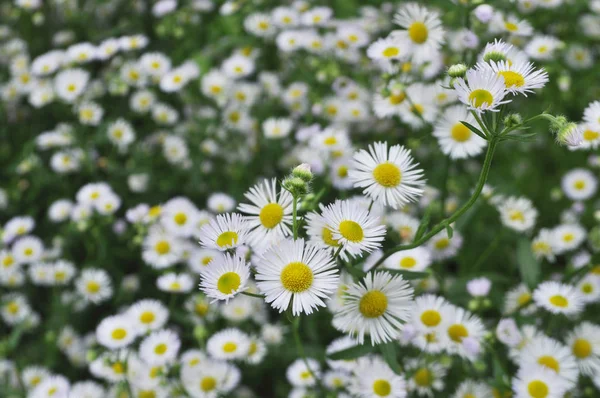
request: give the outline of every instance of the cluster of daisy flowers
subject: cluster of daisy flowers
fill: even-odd
[[[84,5],[67,1],[14,0],[0,9],[0,77],[1,119],[9,129],[0,129],[2,176],[0,193],[0,394],[41,398],[293,397],[364,397],[547,398],[596,394],[600,387],[600,325],[594,315],[600,298],[600,232],[597,196],[600,132],[600,103],[593,80],[600,36],[600,1],[526,0],[494,3],[457,0],[357,6],[297,1],[273,5],[209,0],[107,1]],[[541,167],[525,149],[549,158]],[[544,182],[519,180],[522,175],[543,175]],[[85,14],[87,27],[73,18]],[[553,140],[568,148],[548,148]]]

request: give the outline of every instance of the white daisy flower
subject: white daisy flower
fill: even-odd
[[[142,257],[145,262],[154,268],[159,269],[167,268],[175,264],[181,260],[181,252],[182,248],[180,243],[176,238],[159,228],[151,228],[148,234],[145,238],[142,244]]]
[[[28,366],[22,370],[22,378],[26,388],[28,389],[32,389],[35,387],[51,375],[51,374],[47,368],[39,366]]]
[[[265,249],[272,243],[284,237],[291,235],[292,215],[292,196],[287,190],[280,189],[278,193],[276,179],[266,180],[252,187],[244,195],[252,204],[240,204],[238,208],[240,212],[247,214],[248,226],[251,230],[249,234],[249,243],[260,249]]]
[[[157,279],[157,287],[161,290],[166,292],[183,294],[188,293],[193,289],[194,281],[190,275],[186,273],[177,273],[172,272],[161,275]]]
[[[416,392],[422,396],[435,397],[438,393],[444,389],[444,379],[447,373],[447,369],[437,362],[425,363],[421,363],[418,359],[408,360],[406,364],[407,373],[411,375],[407,380],[408,390],[410,392]]]
[[[370,45],[367,49],[367,56],[376,61],[384,61],[388,62],[394,60],[403,60],[408,58],[411,54],[412,50],[412,46],[409,41],[401,39],[400,37],[393,37],[392,36],[385,38],[381,38]]]
[[[248,223],[242,215],[235,213],[219,215],[207,224],[204,225],[199,232],[199,239],[202,246],[208,249],[214,249],[223,251],[237,247],[246,243],[249,231]]]
[[[383,264],[385,268],[395,270],[415,271],[418,272],[423,271],[431,265],[432,260],[430,251],[426,248],[421,246],[411,249],[397,252],[388,257]]]
[[[347,388],[353,395],[366,398],[378,398],[382,397],[397,398],[403,398],[407,396],[407,386],[403,376],[397,374],[379,357],[374,357],[370,358],[362,357],[358,361],[353,371],[353,376],[351,380],[351,385]]]
[[[578,367],[581,373],[593,378],[600,366],[600,326],[587,322],[583,322],[576,326],[574,330],[569,333],[566,338],[565,343],[570,349],[575,358]]]
[[[425,182],[423,178],[423,170],[417,168],[418,164],[414,162],[409,150],[400,145],[394,145],[388,149],[387,143],[378,142],[369,146],[369,151],[361,150],[354,155],[353,169],[349,171],[349,176],[356,188],[364,188],[363,193],[378,203],[395,209],[403,206],[409,202],[413,202],[422,195]]]
[[[462,235],[456,231],[454,231],[452,238],[449,238],[446,230],[442,230],[427,242],[427,246],[429,249],[433,260],[441,260],[454,257],[462,246],[463,240]]]
[[[494,32],[503,32],[508,33],[515,36],[530,36],[533,32],[533,28],[528,21],[518,19],[515,15],[510,15],[506,16],[499,12],[498,11],[493,18],[490,24],[490,29]]]
[[[150,365],[162,365],[169,364],[175,361],[181,344],[181,342],[177,334],[169,330],[165,329],[152,332],[151,334],[142,340],[139,349],[140,358]]]
[[[177,236],[188,237],[194,233],[198,219],[197,215],[198,211],[195,205],[188,199],[184,197],[177,197],[169,200],[162,206],[162,210],[160,218],[161,224],[165,227],[166,231]]]
[[[89,80],[89,73],[82,69],[66,69],[57,74],[54,79],[54,87],[56,95],[61,99],[69,103],[74,102],[84,91]]]
[[[407,321],[412,301],[413,290],[407,282],[403,280],[401,276],[393,276],[386,272],[375,272],[367,275],[361,283],[355,283],[346,290],[343,303],[340,309],[336,312],[334,322],[336,328],[345,332],[356,338],[360,344],[363,344],[365,335],[369,335],[372,345],[391,341],[399,337],[402,324]]]
[[[319,364],[314,358],[306,358],[306,360],[301,359],[297,359],[288,367],[286,373],[287,379],[294,387],[308,387],[316,385],[316,381],[315,377],[320,378],[321,369]]]
[[[78,292],[84,299],[93,303],[98,304],[110,298],[113,292],[111,281],[109,274],[103,269],[90,268],[88,269],[84,269],[75,281],[75,287]]]
[[[512,100],[504,100],[507,92],[503,76],[496,74],[492,69],[469,69],[466,74],[466,80],[462,78],[458,78],[455,83],[454,87],[459,98],[459,100],[473,110],[480,114],[486,111],[499,111],[498,107],[503,104],[510,102]]]
[[[438,13],[430,10],[416,3],[409,3],[402,6],[398,12],[394,17],[393,22],[407,30],[401,31],[393,31],[392,36],[398,35],[409,40],[413,47],[413,61],[419,64],[432,59],[434,54],[437,53],[444,42],[444,36],[445,32]]]
[[[532,229],[535,223],[539,212],[533,207],[533,203],[528,199],[524,197],[507,197],[498,206],[498,210],[500,213],[501,220],[504,225],[519,232],[523,232]]]
[[[13,244],[12,249],[12,254],[17,262],[21,264],[26,263],[32,263],[41,260],[44,252],[44,248],[43,241],[38,237],[31,235],[21,237]]]
[[[585,303],[594,303],[600,301],[600,278],[592,274],[589,274],[584,277],[577,283],[576,287]]]
[[[79,120],[82,124],[86,125],[97,126],[100,122],[103,116],[104,110],[97,103],[93,102],[87,102],[79,105],[78,110]]]
[[[536,36],[527,44],[524,50],[528,56],[535,60],[551,60],[555,58],[555,51],[563,45],[561,41],[555,37],[549,36]]]
[[[184,368],[181,377],[184,388],[194,397],[205,398],[211,398],[226,394],[233,390],[239,384],[241,377],[241,373],[238,368],[225,362],[212,360],[209,366],[201,366],[190,368]]]
[[[593,173],[586,169],[577,168],[571,170],[563,176],[561,183],[562,190],[569,199],[576,201],[587,200],[594,196],[597,190],[598,183],[597,179]]]
[[[554,241],[555,245],[554,250],[556,254],[561,254],[575,249],[582,244],[586,237],[586,230],[581,226],[577,224],[561,224],[553,229]]]
[[[522,350],[520,361],[521,368],[526,369],[532,369],[540,366],[545,368],[554,372],[555,376],[565,380],[570,386],[574,386],[579,375],[575,358],[570,349],[559,342],[551,338],[542,335],[535,338]]]
[[[144,333],[162,328],[166,324],[169,314],[168,309],[163,305],[161,301],[152,299],[144,299],[135,303],[127,310],[127,314],[131,320],[140,332],[140,333]]]
[[[99,323],[96,329],[96,338],[98,343],[110,349],[116,349],[125,347],[134,341],[137,336],[137,333],[133,325],[129,316],[123,315],[118,315],[105,318]]]
[[[207,352],[212,357],[219,360],[225,360],[244,359],[248,354],[250,343],[250,339],[248,335],[240,330],[233,328],[225,329],[213,334],[207,341]]]
[[[554,244],[554,235],[552,230],[543,228],[539,231],[537,236],[533,240],[531,246],[532,251],[537,259],[544,258],[553,263],[555,259]]]
[[[291,305],[293,315],[298,315],[303,312],[310,314],[319,306],[326,306],[325,301],[335,290],[339,282],[339,277],[331,254],[309,243],[305,243],[303,239],[295,240],[284,240],[273,246],[259,256],[259,260],[255,263],[257,286],[265,295],[265,300],[281,313]]]
[[[367,209],[361,209],[356,203],[347,200],[343,201],[336,200],[336,202],[326,207],[323,211],[322,215],[332,232],[332,239],[342,246],[342,250],[354,257],[358,256],[362,256],[363,252],[370,253],[381,245],[386,233],[385,226],[379,224],[379,218],[371,216]]]
[[[249,266],[245,260],[236,255],[231,255],[227,253],[217,255],[208,265],[202,274],[202,280],[200,284],[201,290],[209,297],[219,300],[225,300],[226,303],[238,293],[247,289],[246,284],[250,275]]]
[[[486,146],[486,141],[474,133],[460,121],[464,121],[472,125],[476,125],[475,118],[461,105],[454,105],[445,109],[432,134],[437,138],[441,149],[444,154],[449,155],[451,159],[461,159],[475,156],[480,154]]]
[[[444,298],[427,294],[416,298],[413,306],[410,312],[410,324],[415,328],[416,335],[412,342],[420,348],[429,352],[438,352],[446,348],[448,343],[447,336],[447,331],[444,330],[444,325],[451,321],[454,314],[450,305]]]
[[[31,392],[28,396],[32,398],[67,398],[69,393],[70,384],[67,378],[61,375],[50,375],[38,384]]]
[[[521,307],[523,314],[528,315],[535,311],[535,306],[533,303],[531,290],[524,284],[519,284],[514,288],[510,290],[506,293],[504,304],[504,314],[511,314]]]
[[[579,293],[573,286],[552,281],[540,283],[533,293],[533,297],[537,305],[555,314],[575,315],[582,311],[584,305],[582,297]]]
[[[484,336],[485,328],[480,318],[470,313],[459,307],[451,306],[448,316],[446,316],[442,327],[445,332],[445,337],[448,339],[447,348],[450,353],[455,353],[463,357],[473,360],[475,357],[464,344],[467,338],[473,339],[479,344]]]

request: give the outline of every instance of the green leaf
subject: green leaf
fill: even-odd
[[[431,204],[425,211],[424,215],[419,226],[415,235],[414,240],[415,241],[419,240],[423,235],[427,229],[431,216],[432,210],[434,206]]]
[[[360,269],[352,266],[352,265],[347,264],[346,263],[344,268],[355,280],[359,280],[365,277],[365,273]]]
[[[401,374],[402,370],[398,362],[397,357],[396,348],[393,341],[379,346],[380,351],[384,359],[390,368],[397,374]]]
[[[402,279],[408,280],[423,279],[428,277],[430,275],[426,272],[421,272],[404,270],[390,269],[386,268],[382,268],[382,270],[386,271],[394,275],[400,275],[404,278]]]
[[[329,354],[329,358],[333,360],[348,360],[355,359],[374,352],[376,347],[369,345],[364,344],[362,345],[358,345],[350,347],[346,349]]]
[[[472,131],[472,132],[476,134],[482,138],[487,140],[486,136],[482,131],[478,129],[474,126],[467,122],[463,121],[460,122]]]
[[[447,236],[448,234],[448,239],[452,239],[453,235],[453,229],[451,225],[449,224],[447,224],[446,226]]]
[[[523,281],[528,287],[532,289],[536,287],[539,281],[541,272],[541,266],[539,262],[535,257],[531,249],[531,244],[529,240],[523,237],[518,243],[517,248],[517,260],[520,274]]]
[[[513,135],[507,135],[503,137],[503,140],[512,140],[522,142],[532,142],[536,140],[537,133],[527,133],[529,134]]]

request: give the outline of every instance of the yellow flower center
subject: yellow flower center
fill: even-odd
[[[542,365],[548,368],[553,370],[557,373],[559,372],[560,368],[559,362],[553,357],[551,356],[541,356],[538,360],[538,364]]]
[[[458,342],[458,343],[462,342],[463,338],[468,337],[469,333],[465,326],[461,324],[454,324],[449,327],[447,331],[448,335],[454,342]]]
[[[424,106],[420,104],[413,104],[410,108],[411,112],[417,115],[422,115],[424,111]]]
[[[417,371],[414,375],[414,380],[416,384],[422,387],[426,387],[432,384],[432,376],[430,371],[426,368],[421,368],[417,370]]]
[[[412,257],[406,257],[402,259],[399,264],[401,268],[407,268],[409,269],[414,267],[417,263],[417,261]]]
[[[346,166],[340,166],[337,171],[337,173],[338,177],[343,178],[347,177],[348,175],[348,167]]]
[[[594,286],[590,283],[583,283],[581,287],[581,291],[585,294],[589,294],[593,292],[594,290]]]
[[[339,229],[341,235],[346,239],[351,242],[361,242],[364,237],[364,233],[362,227],[357,223],[353,221],[349,220],[345,220],[340,222]]]
[[[466,126],[461,123],[457,123],[452,127],[451,131],[451,135],[454,140],[458,142],[463,142],[468,141],[471,135],[471,132]]]
[[[239,274],[232,272],[227,272],[220,276],[217,283],[217,287],[220,292],[224,294],[230,294],[238,289],[240,285],[241,281]]]
[[[224,352],[228,353],[232,353],[236,351],[237,349],[237,344],[233,342],[226,342],[223,346],[222,348]]]
[[[178,213],[174,216],[174,220],[176,224],[180,225],[184,225],[187,221],[187,215],[184,213]]]
[[[398,166],[388,162],[377,165],[373,171],[373,176],[376,182],[381,185],[387,188],[399,186],[402,178],[402,174]]]
[[[208,304],[204,303],[196,303],[195,307],[194,308],[195,313],[201,316],[205,316],[209,309],[209,308]]]
[[[576,180],[573,185],[576,190],[580,190],[584,189],[586,185],[584,180]]]
[[[30,381],[30,383],[28,383],[32,386],[35,386],[41,382],[41,377],[39,376],[34,376]]]
[[[114,329],[111,334],[112,338],[116,340],[120,340],[124,339],[127,335],[127,331],[125,329],[121,328],[116,328],[118,329]]]
[[[528,385],[528,391],[529,395],[533,398],[545,398],[547,397],[549,393],[549,389],[546,383],[540,380],[533,380],[535,381],[531,381]]]
[[[479,108],[486,104],[489,106],[493,103],[493,97],[491,93],[487,90],[481,89],[476,89],[470,93],[469,98],[468,96],[469,101],[474,107]]]
[[[161,344],[156,345],[154,351],[157,355],[163,355],[167,350],[167,345],[163,343],[159,343]]]
[[[124,367],[123,363],[119,362],[115,362],[111,367],[113,371],[117,374],[123,374],[125,370]]]
[[[600,137],[600,133],[590,130],[585,130],[583,134],[583,136],[584,140],[589,141],[593,141],[599,138]]]
[[[201,390],[205,392],[209,392],[215,389],[217,384],[216,378],[209,376],[208,377],[204,377],[201,381],[200,386]]]
[[[31,256],[33,253],[33,249],[29,248],[27,248],[24,250],[24,254],[27,256]]]
[[[155,317],[154,313],[150,311],[145,311],[147,312],[143,312],[140,317],[140,321],[144,324],[148,324],[153,322],[155,318]]]
[[[508,88],[513,87],[522,87],[525,83],[524,77],[520,74],[512,71],[500,71],[498,74],[504,77],[505,86]]]
[[[19,306],[15,301],[11,302],[6,306],[9,313],[10,313],[13,315],[17,314],[19,310]]]
[[[291,262],[284,267],[281,273],[280,279],[282,284],[285,289],[294,293],[299,293],[307,290],[312,286],[313,280],[313,272],[307,265],[301,262]]]
[[[48,396],[53,396],[58,390],[58,388],[56,387],[51,387],[48,391]]]
[[[361,297],[359,304],[359,310],[362,315],[367,318],[375,318],[379,317],[384,314],[386,310],[388,305],[388,301],[386,295],[382,292],[377,290],[373,290],[368,292]]]
[[[154,391],[152,390],[140,390],[138,393],[138,397],[136,398],[156,398],[156,395]]]
[[[422,323],[427,326],[430,327],[434,327],[438,325],[441,321],[441,316],[439,312],[435,310],[427,310],[422,313],[420,318]]]
[[[216,241],[216,242],[219,247],[223,247],[230,246],[237,244],[238,240],[238,235],[236,232],[232,231],[226,231],[219,235]]]
[[[428,29],[426,25],[422,22],[415,22],[410,25],[408,32],[409,36],[413,42],[420,44],[424,43],[428,38]]]
[[[14,262],[14,259],[10,256],[6,256],[3,260],[2,262],[3,266],[7,268],[11,266]]]
[[[509,216],[510,220],[515,221],[519,221],[524,222],[525,220],[524,215],[521,211],[515,210],[511,211],[510,210]]]
[[[445,238],[443,238],[436,241],[434,245],[437,250],[442,250],[448,247],[450,243],[449,239]]]
[[[322,231],[322,236],[323,240],[327,245],[335,247],[339,247],[339,245],[338,241],[334,240],[333,237],[332,232],[329,228],[325,227],[324,227]]]
[[[519,306],[523,306],[531,301],[531,294],[529,293],[523,293],[518,297],[517,302]]]
[[[388,396],[391,392],[391,387],[390,383],[386,380],[382,379],[377,379],[373,384],[373,392],[377,395],[383,397]]]
[[[262,208],[260,212],[259,216],[261,223],[265,228],[270,229],[275,227],[282,221],[284,214],[284,209],[280,204],[276,203],[269,203]]]
[[[163,255],[164,255],[170,252],[170,244],[166,241],[159,241],[155,246],[155,250],[158,254]]]
[[[395,95],[391,95],[389,98],[389,100],[390,104],[395,105],[401,104],[405,99],[406,98],[406,94],[403,92],[400,93]]]
[[[506,30],[511,31],[509,32],[514,32],[518,30],[518,26],[514,23],[510,22],[505,22],[505,26]]]
[[[70,84],[67,86],[67,90],[70,92],[74,92],[76,89],[77,88],[75,84]]]
[[[561,295],[553,295],[549,300],[552,305],[563,308],[568,307],[569,303],[567,298]]]
[[[572,351],[575,356],[580,359],[582,359],[588,357],[592,352],[592,347],[589,341],[585,339],[580,338],[575,340],[572,347]]]
[[[384,57],[388,57],[386,58],[397,56],[399,53],[399,49],[396,47],[387,47],[382,53]]]
[[[90,293],[97,293],[100,289],[100,284],[94,281],[89,281],[86,286],[87,291]]]

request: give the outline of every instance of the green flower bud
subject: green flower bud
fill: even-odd
[[[310,165],[303,163],[296,167],[292,170],[292,176],[295,177],[299,178],[308,183],[313,180],[313,175],[311,171]]]
[[[521,115],[517,113],[507,115],[504,119],[503,122],[506,127],[514,127],[519,125],[523,123],[523,119]]]
[[[464,77],[468,68],[465,64],[455,64],[451,66],[450,66],[447,72],[449,76],[453,78]]]
[[[497,51],[491,51],[487,53],[485,53],[483,58],[485,62],[489,62],[492,61],[497,62],[504,61],[507,59],[505,55],[505,54],[502,53]]]
[[[308,183],[301,178],[291,176],[284,180],[282,184],[284,188],[290,192],[293,196],[297,197],[306,195],[308,193],[309,187]]]

